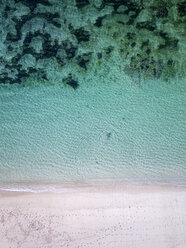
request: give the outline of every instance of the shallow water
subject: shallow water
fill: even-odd
[[[123,6],[122,1],[66,1],[50,0],[37,3],[24,1],[21,3],[2,1],[0,12],[1,17],[0,54],[0,186],[21,188],[25,185],[35,184],[39,185],[77,183],[145,182],[186,184],[186,115],[185,44],[184,28],[185,22],[182,4],[172,0],[171,5],[166,1],[162,4],[155,1],[138,3],[133,1],[127,1]]]
[[[131,181],[150,182],[165,182],[186,183],[186,135],[185,131],[186,117],[186,86],[182,81],[169,83],[158,81],[146,81],[139,85],[126,78],[126,81],[90,83],[85,82],[76,90],[66,87],[62,88],[58,85],[37,85],[32,87],[12,86],[1,86],[0,95],[0,178],[1,185],[13,185],[17,183],[34,182],[62,183],[67,182],[96,182],[113,181],[127,182]]]

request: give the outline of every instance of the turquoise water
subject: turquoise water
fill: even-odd
[[[117,181],[124,182],[163,182],[186,183],[186,134],[185,130],[186,118],[186,89],[185,82],[180,81],[169,83],[158,81],[144,81],[140,85],[126,77],[126,79],[100,82],[89,81],[89,87],[85,81],[77,90],[73,90],[69,87],[61,87],[57,85],[37,85],[30,87],[24,87],[15,85],[7,86],[1,86],[0,95],[0,185],[14,185],[21,183],[30,183],[99,182],[113,182]]]
[[[171,1],[119,1],[109,0],[85,1],[73,0],[7,1],[3,0],[0,7],[0,146],[0,187],[18,187],[33,184],[58,184],[68,183],[139,182],[186,183],[186,88],[185,71],[186,63],[184,2],[175,0]]]

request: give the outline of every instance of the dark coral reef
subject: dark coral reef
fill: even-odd
[[[129,75],[135,75],[150,78],[161,78],[165,80],[175,77],[181,77],[185,76],[186,40],[186,8],[186,1],[180,0],[137,0],[66,0],[62,1],[58,0],[37,0],[33,1],[25,0],[0,0],[0,13],[1,17],[0,26],[0,83],[7,84],[20,83],[24,81],[28,78],[34,78],[38,80],[59,82],[69,85],[75,89],[77,88],[79,84],[72,74],[77,72],[84,73],[95,65],[101,65],[102,61],[107,60],[117,49],[119,55],[123,60],[123,70]]]

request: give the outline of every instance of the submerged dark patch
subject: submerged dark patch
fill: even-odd
[[[87,68],[87,64],[89,63],[90,59],[90,57],[91,53],[87,53],[82,55],[77,56],[76,60],[77,60],[78,65],[86,70]]]
[[[88,42],[90,38],[90,35],[88,31],[87,31],[83,28],[78,28],[80,29],[76,29],[71,32],[76,36],[76,37],[79,43],[82,42]]]
[[[70,80],[66,83],[74,89],[77,89],[78,85],[79,87],[78,81],[77,81],[73,79]]]
[[[32,11],[30,12],[33,12],[37,5],[38,4],[42,4],[46,6],[52,6],[52,4],[47,0],[14,0],[16,4],[17,3],[20,2],[28,7],[30,7],[28,8]]]
[[[44,51],[43,56],[46,58],[55,57],[59,48],[59,46],[56,40],[54,44],[50,44],[52,43],[47,39],[46,39],[43,44],[43,49]]]
[[[101,27],[102,25],[102,20],[105,18],[103,17],[98,17],[95,24],[94,25],[98,27]]]
[[[76,0],[76,4],[77,8],[81,8],[85,7],[85,6],[90,4],[88,0]]]
[[[163,7],[159,7],[157,10],[156,15],[158,18],[163,18],[168,16],[168,11],[166,7],[162,6]]]
[[[67,60],[68,58],[69,60],[73,58],[74,57],[75,57],[77,49],[78,48],[74,46],[70,41],[66,40],[67,41],[62,42],[62,46],[61,46],[65,51],[67,56]]]
[[[114,49],[114,47],[112,46],[108,46],[110,47],[105,48],[105,51],[108,56]]]
[[[178,6],[178,11],[180,16],[182,17],[186,16],[186,1],[184,1],[179,3],[178,2],[177,8]]]
[[[63,82],[73,88],[74,90],[78,88],[79,84],[77,80],[73,79],[71,74],[69,74],[67,78],[63,79]]]

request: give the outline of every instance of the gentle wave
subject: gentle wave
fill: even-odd
[[[73,193],[82,192],[82,190],[83,190],[102,187],[115,187],[120,186],[118,187],[127,186],[125,187],[132,186],[162,186],[181,187],[186,187],[186,183],[182,183],[174,182],[176,183],[170,182],[172,183],[158,182],[150,182],[146,183],[142,182],[124,183],[113,184],[106,182],[108,183],[94,184],[78,185],[58,187],[50,186],[44,186],[40,188],[38,186],[37,188],[31,187],[0,187],[0,191],[16,192],[35,193]]]
[[[26,188],[18,188],[10,187],[6,188],[8,187],[4,187],[0,188],[0,190],[5,191],[17,192],[38,193],[50,192],[57,193],[75,192],[79,191],[77,190],[79,189],[71,188],[62,188],[58,189],[60,188],[51,187],[47,187],[42,189]]]

